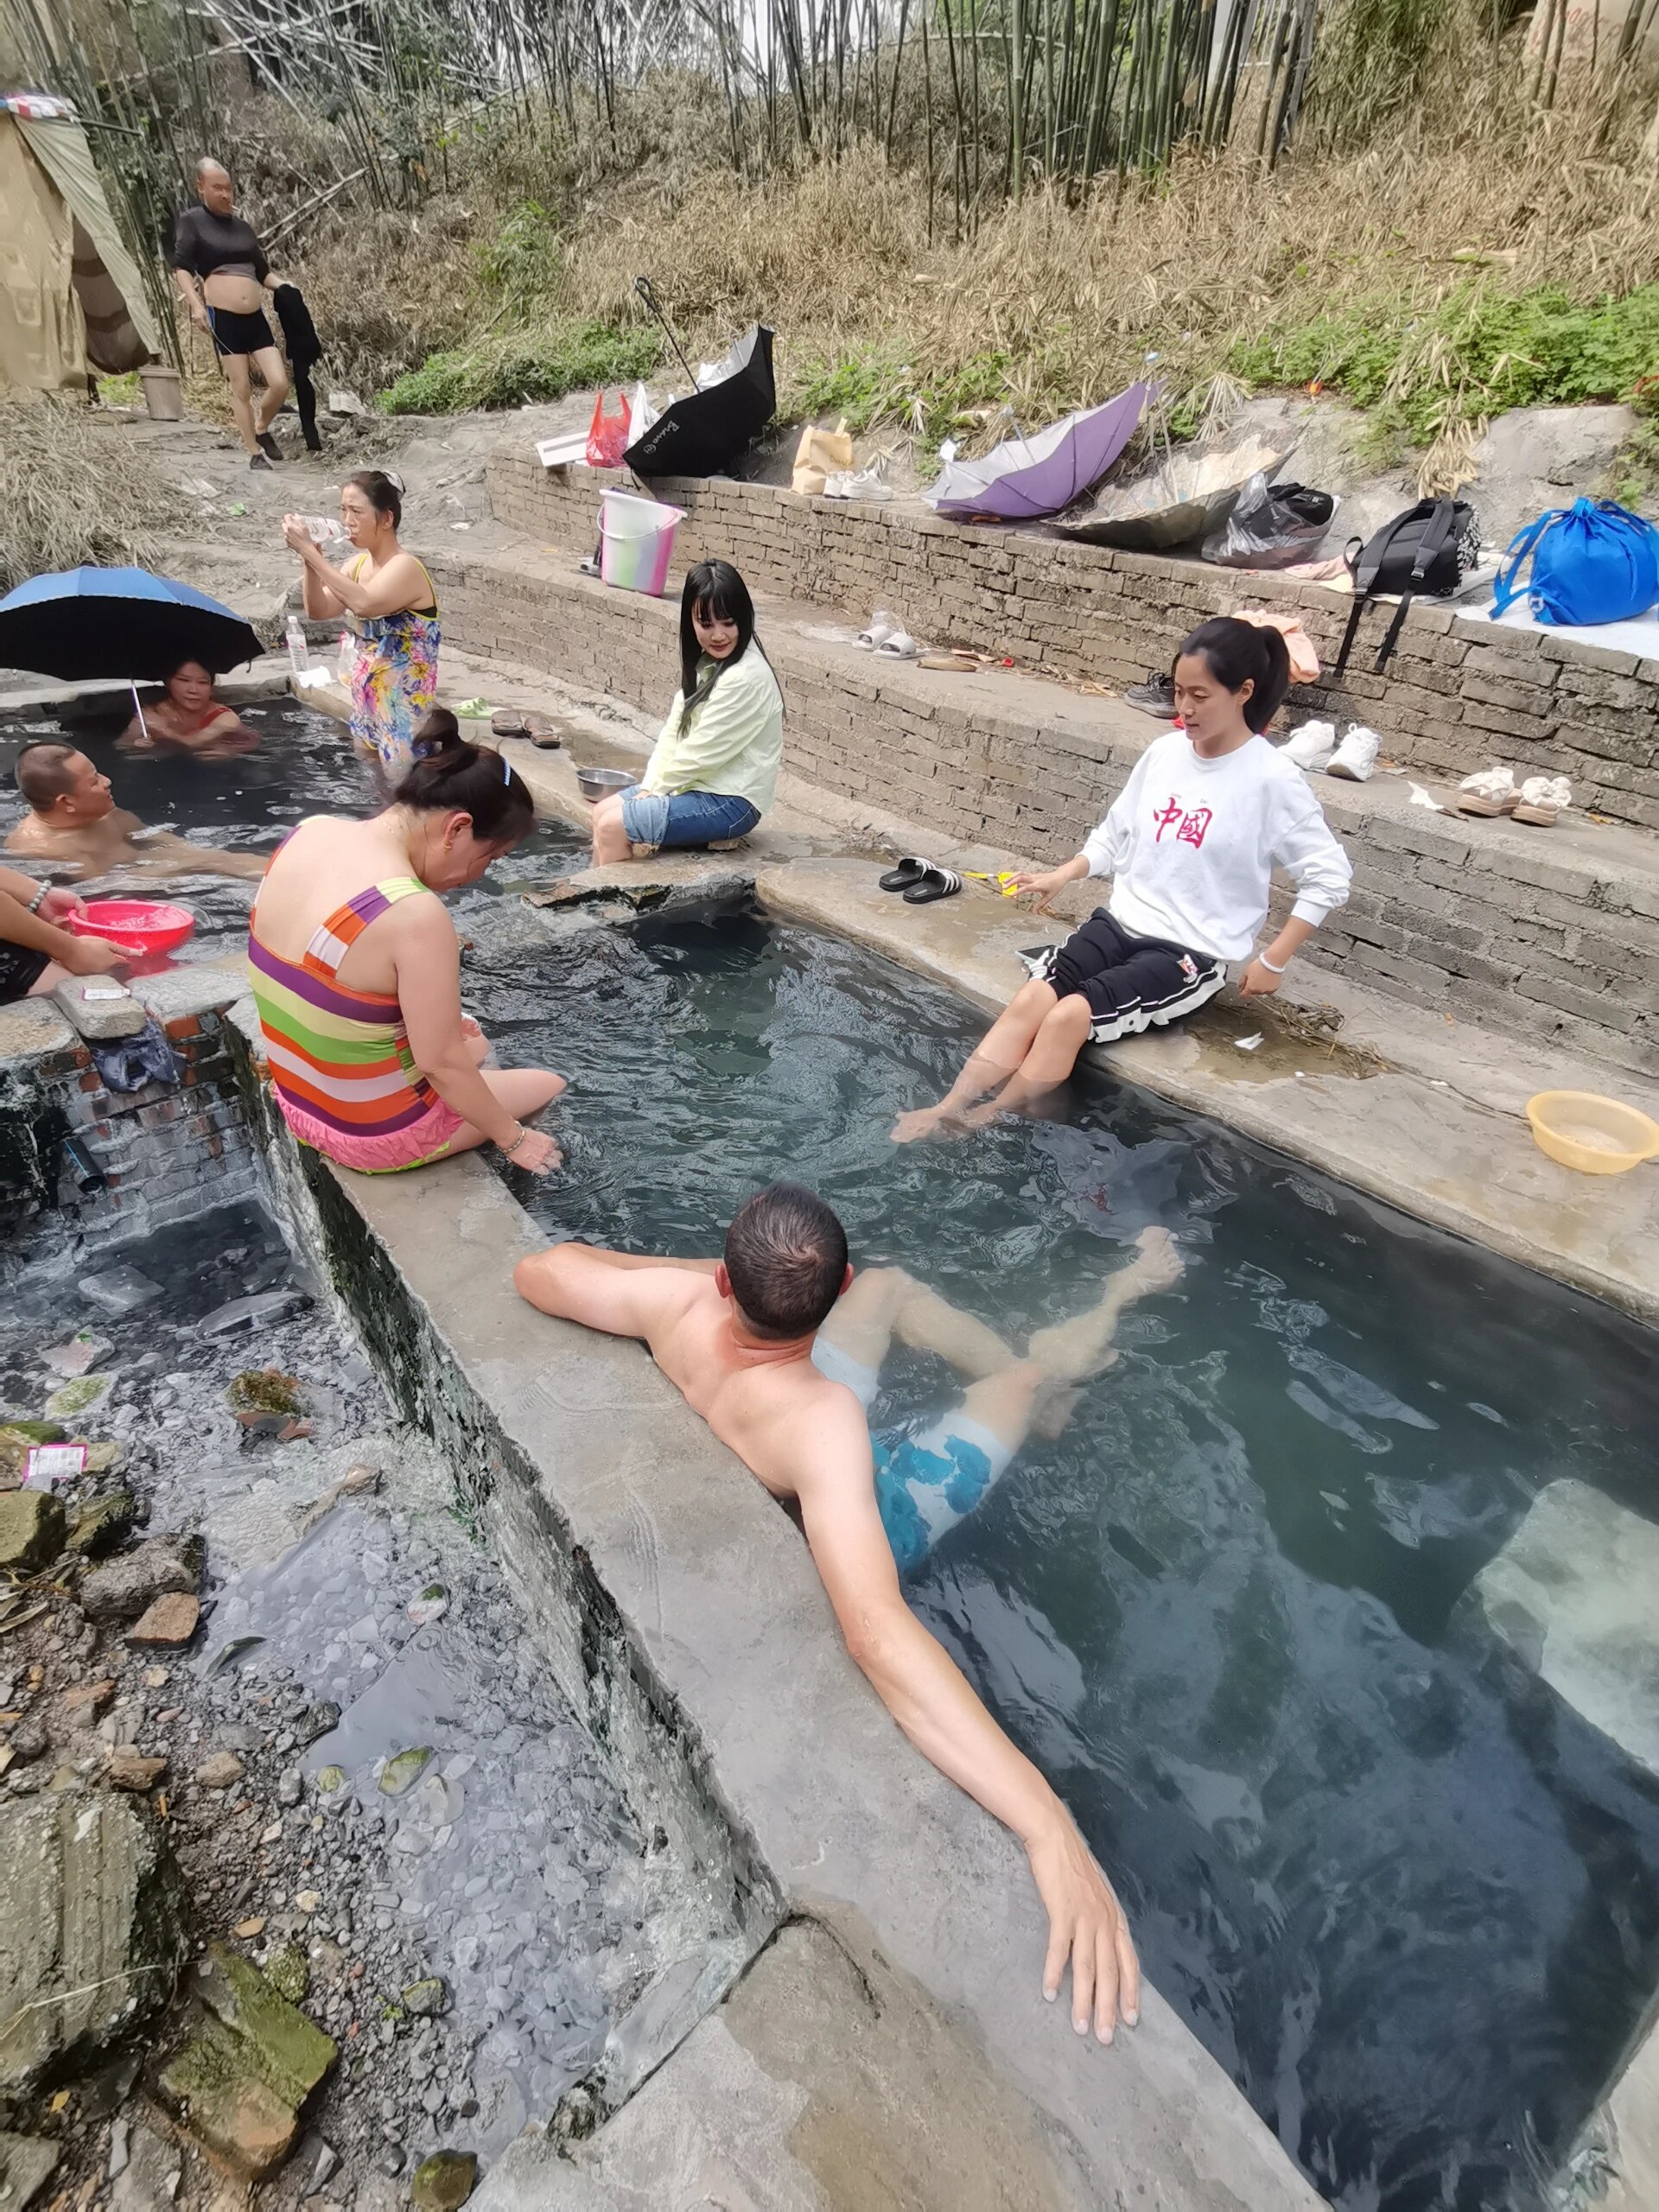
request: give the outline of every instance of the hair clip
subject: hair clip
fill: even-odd
[[[512,775],[512,769],[511,765],[504,755],[498,755],[501,760],[504,785],[510,785]]]

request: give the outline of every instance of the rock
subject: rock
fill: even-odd
[[[107,1375],[83,1375],[64,1384],[46,1401],[46,1410],[48,1414],[62,1420],[75,1419],[99,1402],[111,1389],[113,1378]]]
[[[331,1796],[343,1787],[347,1778],[344,1769],[336,1764],[329,1764],[320,1770],[316,1777],[319,1791]]]
[[[17,1722],[11,1729],[6,1741],[14,1758],[20,1763],[26,1763],[43,1756],[50,1745],[45,1727],[39,1719],[32,1717]]]
[[[294,1732],[297,1745],[304,1749],[339,1726],[342,1712],[338,1704],[325,1700],[310,1705],[302,1711],[295,1724]]]
[[[130,2159],[126,2169],[116,2180],[109,2198],[110,2212],[170,2212],[177,2198],[183,2170],[180,2149],[140,2121],[131,2125],[129,2136]]]
[[[120,1463],[124,1447],[116,1440],[84,1441],[86,1457],[83,1472],[92,1476],[100,1476],[110,1472]]]
[[[85,1726],[102,1713],[113,1699],[117,1685],[112,1678],[104,1677],[87,1684],[78,1685],[64,1690],[59,1700],[59,1710],[71,1726]]]
[[[244,1325],[257,1325],[279,1319],[306,1302],[305,1294],[293,1287],[242,1297],[220,1306],[196,1324],[197,1334],[211,1338],[220,1337]]]
[[[188,1946],[188,1899],[162,1829],[145,1810],[111,1795],[91,1798],[68,1791],[0,1809],[0,2095],[23,2094],[49,2073],[84,2071],[108,2042],[138,2027],[168,2002]]]
[[[119,1266],[79,1279],[78,1288],[81,1296],[99,1310],[112,1315],[122,1315],[162,1294],[162,1287],[130,1266]]]
[[[298,1769],[291,1768],[284,1770],[278,1779],[276,1794],[278,1804],[286,1808],[292,1808],[300,1803],[303,1792],[303,1777]]]
[[[119,2177],[130,2164],[130,2123],[124,2119],[118,2119],[112,2124],[106,2177],[112,2181]]]
[[[433,1975],[423,1979],[405,1987],[402,1993],[402,2001],[406,2010],[417,2017],[436,2017],[448,2010],[450,1993],[442,1976]]]
[[[165,1756],[145,1756],[132,1746],[116,1746],[111,1749],[106,1770],[108,1781],[117,1789],[140,1795],[154,1787],[166,1771],[168,1762]]]
[[[240,1424],[257,1433],[279,1433],[305,1410],[298,1378],[275,1368],[244,1371],[234,1377],[226,1392],[226,1402]]]
[[[68,1548],[83,1557],[95,1559],[118,1548],[129,1536],[137,1519],[137,1502],[129,1491],[118,1491],[94,1498],[81,1509],[68,1535]]]
[[[195,1972],[194,1989],[201,2013],[197,2031],[159,2077],[162,2094],[181,2114],[191,2133],[213,2154],[250,2181],[269,2173],[289,2154],[298,2133],[300,2111],[337,2061],[336,2044],[275,1991],[265,1976],[218,1942]]]
[[[309,1988],[309,1967],[304,1952],[296,1946],[290,1945],[276,1951],[266,1961],[264,1969],[265,1978],[274,1990],[289,2004],[296,2005],[302,2002]]]
[[[159,1598],[172,1592],[190,1593],[197,1589],[200,1570],[200,1546],[178,1540],[155,1538],[137,1546],[134,1550],[90,1572],[80,1583],[79,1601],[88,1618],[99,1622],[136,1620]]]
[[[41,1355],[42,1363],[64,1380],[71,1380],[83,1376],[113,1349],[112,1344],[89,1330],[82,1330],[65,1344],[50,1349]]]
[[[200,1604],[195,1597],[176,1592],[156,1599],[129,1632],[128,1642],[137,1646],[176,1646],[188,1643],[195,1632],[200,1616]]]
[[[157,1665],[145,1669],[142,1678],[144,1688],[154,1690],[164,1688],[170,1679],[169,1671],[167,1668]]]
[[[416,2212],[459,2212],[476,2186],[478,2160],[474,2153],[442,2150],[430,2155],[416,2170],[410,2181],[410,2200]]]
[[[435,1583],[428,1586],[406,1608],[407,1617],[417,1627],[423,1627],[442,1618],[448,1608],[448,1596],[442,1585]]]
[[[58,2146],[37,2139],[0,2131],[0,2207],[6,2212],[19,2212],[34,2201],[57,2166],[60,2155]]]
[[[51,1564],[63,1548],[67,1523],[61,1503],[49,1492],[18,1491],[0,1492],[0,1574],[8,1572],[21,1577],[29,1575]]]
[[[1536,1497],[1519,1528],[1476,1578],[1459,1610],[1465,1620],[1472,1601],[1487,1626],[1511,1649],[1521,1665],[1540,1675],[1556,1694],[1651,1774],[1659,1775],[1659,1621],[1655,1620],[1654,1593],[1659,1587],[1659,1527],[1581,1482],[1567,1478],[1550,1483]]]
[[[296,1910],[307,1916],[314,1915],[319,1909],[322,1901],[321,1893],[314,1889],[304,1889],[297,1892],[294,1898],[294,1904]]]
[[[250,1916],[238,1922],[234,1926],[233,1932],[238,1938],[248,1940],[255,1938],[263,1932],[266,1924],[266,1918],[262,1914]]]
[[[378,1784],[379,1793],[390,1796],[399,1796],[408,1790],[418,1779],[433,1756],[433,1750],[430,1746],[406,1749],[389,1759],[381,1775]]]
[[[241,1779],[245,1770],[242,1761],[233,1752],[224,1751],[211,1754],[196,1766],[194,1778],[200,1787],[220,1792],[228,1789]]]
[[[339,2169],[340,2161],[338,2154],[326,2140],[320,2140],[317,2144],[307,2185],[308,2193],[314,2194],[324,2187]]]

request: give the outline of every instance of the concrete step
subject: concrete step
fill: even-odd
[[[1575,814],[1548,830],[1433,811],[1413,802],[1410,775],[1385,772],[1360,786],[1319,776],[1313,784],[1355,864],[1355,893],[1301,958],[1459,1021],[1473,1021],[1637,1073],[1659,1074],[1659,835]],[[881,660],[832,635],[823,608],[762,597],[760,629],[785,691],[785,763],[796,777],[867,810],[921,824],[935,840],[1048,866],[1077,849],[1162,724],[1109,698],[1011,669],[968,676]],[[432,556],[443,599],[446,645],[544,666],[576,688],[660,716],[677,688],[677,603],[618,592],[580,574],[566,552],[509,541]],[[1449,807],[1452,786],[1427,785]]]

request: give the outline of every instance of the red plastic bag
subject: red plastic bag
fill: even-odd
[[[620,411],[613,417],[605,415],[605,395],[602,387],[596,394],[595,406],[587,441],[586,457],[589,466],[608,467],[620,466],[628,442],[628,412],[624,394],[619,392]]]

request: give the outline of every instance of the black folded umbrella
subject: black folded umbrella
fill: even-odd
[[[751,445],[775,412],[776,398],[772,355],[772,330],[757,323],[737,341],[721,363],[718,381],[672,402],[656,423],[624,452],[623,461],[642,477],[705,477],[725,472]]]

